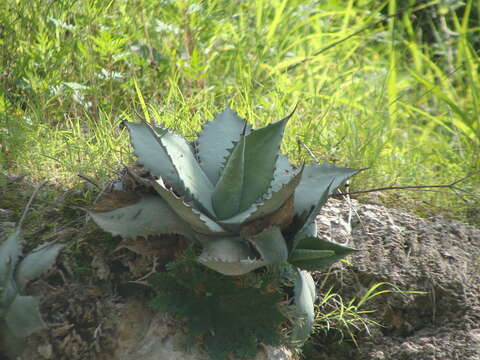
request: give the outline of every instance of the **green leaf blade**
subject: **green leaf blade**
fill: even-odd
[[[21,338],[26,337],[37,331],[41,330],[46,326],[40,314],[38,300],[30,296],[17,296],[11,304],[5,316],[5,321],[8,327],[14,336]]]
[[[22,337],[15,336],[9,328],[5,326],[2,332],[2,341],[4,345],[6,355],[11,359],[15,359],[22,354],[26,347],[26,339]]]
[[[183,184],[179,178],[172,162],[170,158],[162,146],[157,141],[156,137],[165,134],[168,130],[157,127],[153,127],[153,133],[151,127],[145,123],[123,122],[129,131],[131,143],[134,149],[134,153],[138,158],[138,162],[141,164],[154,175],[157,176],[162,177],[178,191],[183,192]]]
[[[299,234],[295,237],[294,244],[294,248],[300,237],[303,237],[307,227],[314,222],[321,208],[327,201],[330,195],[344,182],[349,178],[362,170],[339,167],[332,164],[324,163],[305,166],[304,174],[295,192],[294,207],[295,213],[301,221]]]
[[[260,254],[263,260],[266,265],[281,263],[286,263],[288,256],[288,250],[287,246],[280,229],[277,227],[270,227],[261,232],[261,233],[251,237],[247,238],[255,247]]]
[[[18,294],[18,289],[12,276],[12,278],[7,279],[4,283],[0,284],[2,288],[0,292],[0,320],[4,317],[10,305]]]
[[[296,314],[299,318],[299,323],[294,326],[292,337],[294,340],[302,344],[308,339],[313,329],[314,319],[314,303],[316,299],[316,292],[314,280],[308,271],[299,270],[294,287],[294,303],[296,310]]]
[[[292,173],[290,177],[284,179],[288,183],[282,184],[279,181],[274,188],[270,188],[264,199],[252,205],[246,210],[226,220],[219,221],[219,223],[237,230],[241,225],[261,218],[271,214],[280,209],[290,197],[294,194],[295,190],[299,183],[303,174],[303,168],[296,174]]]
[[[281,142],[287,122],[291,116],[291,115],[280,121],[255,130],[246,136],[245,153],[245,177],[244,192],[240,207],[240,211],[246,210],[266,193],[272,182],[274,174],[280,146]]]
[[[244,184],[245,136],[242,136],[235,146],[223,170],[221,177],[215,187],[212,198],[212,203],[218,219],[224,219],[229,218],[238,213],[240,206],[243,192]]]
[[[282,207],[285,203],[294,193],[297,187],[300,182],[303,175],[303,168],[294,175],[294,176],[289,179],[289,181],[277,189],[271,188],[267,194],[265,199],[259,204],[257,210],[253,214],[248,217],[246,221],[252,221],[261,218],[274,212]]]
[[[200,161],[200,165],[212,183],[216,184],[220,176],[222,168],[228,155],[228,150],[232,148],[234,144],[240,140],[242,132],[246,126],[246,135],[250,132],[250,126],[245,125],[245,121],[232,110],[228,108],[215,116],[214,120],[207,123],[200,133],[197,142],[198,156]]]
[[[260,259],[257,259],[255,254],[250,248],[247,243],[239,238],[231,237],[213,241],[205,245],[201,255],[199,256],[198,261],[202,264],[216,271],[225,275],[234,276],[242,275],[261,267],[266,264]]]
[[[20,263],[16,271],[16,282],[20,292],[23,292],[27,283],[40,275],[53,265],[60,251],[64,246],[61,244],[50,244],[46,243],[39,246],[27,255]]]
[[[183,182],[183,187],[188,194],[192,196],[196,203],[210,214],[211,216],[215,214],[212,205],[211,199],[213,192],[213,186],[201,167],[200,167],[189,143],[181,136],[166,130],[164,134],[154,136],[158,142],[167,154],[174,167],[179,179]],[[153,127],[151,130],[155,135]]]
[[[289,182],[293,176],[295,176],[298,172],[295,171],[296,167],[291,164],[286,156],[280,153],[279,152],[275,167],[274,176],[271,186],[273,190],[276,190]]]
[[[312,204],[309,211],[302,212],[299,218],[301,220],[299,224],[300,225],[300,229],[296,235],[293,240],[293,249],[295,249],[299,241],[304,238],[311,234],[313,230],[316,232],[316,225],[314,230],[313,228],[312,224],[315,224],[316,217],[320,210],[323,205],[327,202],[331,192],[331,186],[335,180],[335,178],[333,178],[328,186],[324,190],[316,204]]]
[[[313,237],[305,237],[299,241],[296,249],[291,253],[294,254],[296,250],[300,252],[296,253],[305,255],[308,252],[314,253],[319,251],[319,255],[324,252],[329,252],[333,253],[329,256],[313,258],[305,258],[303,259],[294,257],[289,259],[292,264],[302,269],[313,271],[316,270],[320,270],[326,268],[357,250],[353,248],[338,244],[321,238]]]
[[[359,170],[355,169],[339,167],[332,164],[324,163],[305,166],[303,177],[295,192],[295,213],[300,214],[305,211],[309,212],[314,207],[318,207],[319,203],[325,199],[324,193],[328,190],[328,195],[331,195],[335,189],[336,189],[349,178],[359,172]]]
[[[154,188],[161,197],[177,215],[191,227],[194,231],[204,235],[219,236],[228,234],[228,232],[208,216],[196,209],[181,198],[177,197],[173,192],[165,187],[162,178],[153,183]]]
[[[290,262],[297,267],[297,262],[314,260],[327,258],[335,255],[335,252],[331,250],[322,250],[300,249],[296,249],[292,251],[289,257],[289,262]]]
[[[119,235],[125,238],[133,238],[139,236],[144,236],[166,234],[178,234],[183,235],[189,238],[193,237],[191,227],[177,216],[162,198],[152,195],[146,195],[133,204],[104,212],[87,210],[94,221],[104,230],[111,233],[115,236]]]
[[[21,246],[22,239],[20,229],[17,229],[9,235],[0,243],[0,286],[10,279],[14,271],[15,267],[22,252],[22,244]]]

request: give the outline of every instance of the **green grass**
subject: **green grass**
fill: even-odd
[[[0,166],[8,173],[23,172],[36,181],[46,180],[66,188],[75,184],[79,173],[102,181],[113,175],[121,165],[133,161],[127,135],[119,126],[122,120],[147,116],[190,137],[229,100],[234,109],[257,127],[284,117],[298,104],[296,113],[289,123],[283,149],[295,162],[311,161],[310,154],[296,142],[300,140],[319,159],[353,167],[369,167],[352,184],[353,190],[394,185],[443,184],[471,175],[460,187],[471,193],[480,193],[480,90],[478,46],[480,42],[480,7],[475,0],[456,1],[340,0],[317,1],[286,0],[266,1],[170,1],[138,0],[84,1],[62,0],[39,2],[4,0],[0,8],[0,90]],[[386,202],[428,214],[439,212],[465,220],[480,203],[478,197],[466,196],[462,199],[452,192],[411,192],[386,198]]]

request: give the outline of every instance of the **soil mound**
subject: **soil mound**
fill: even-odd
[[[384,326],[372,330],[372,336],[359,339],[359,348],[346,351],[342,354],[328,349],[322,349],[324,358],[341,359],[448,360],[455,359],[480,360],[480,230],[440,217],[424,219],[393,209],[389,209],[377,204],[362,204],[353,200],[349,203],[332,199],[323,209],[318,219],[318,230],[325,237],[341,243],[347,243],[361,251],[350,258],[352,265],[337,273],[333,284],[338,292],[347,298],[360,295],[376,282],[387,282],[403,290],[425,291],[424,295],[385,295],[373,299],[370,308],[377,310],[372,316]]]

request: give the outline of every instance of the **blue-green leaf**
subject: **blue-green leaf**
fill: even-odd
[[[182,182],[187,193],[192,196],[197,205],[201,206],[211,217],[215,214],[213,209],[211,200],[213,192],[213,186],[212,184],[198,163],[190,145],[184,138],[177,134],[167,131],[161,134],[156,134],[152,127],[151,130],[160,145],[168,155],[177,173],[178,177]]]
[[[163,200],[165,200],[173,211],[182,219],[191,226],[194,231],[206,235],[219,236],[228,234],[228,231],[227,231],[209,217],[193,207],[192,205],[186,202],[181,198],[177,197],[173,192],[165,187],[165,183],[160,179],[153,183],[154,187]]]
[[[40,275],[55,263],[56,258],[63,246],[62,244],[48,243],[38,246],[23,259],[22,260],[16,270],[16,282],[20,292],[23,292],[27,283]]]
[[[276,191],[283,186],[291,181],[292,177],[299,173],[297,172],[295,167],[291,164],[286,156],[280,153],[279,154],[276,163],[274,175],[273,180],[271,184],[271,190]]]
[[[129,131],[132,145],[134,148],[134,152],[138,158],[138,162],[141,164],[155,176],[161,177],[178,191],[183,193],[183,184],[179,177],[171,160],[163,147],[159,143],[157,140],[157,136],[161,136],[169,131],[158,127],[153,127],[154,133],[152,131],[152,127],[143,122],[142,123],[128,122],[124,122]]]
[[[243,195],[244,183],[245,138],[243,135],[235,146],[229,157],[218,182],[215,187],[212,198],[212,203],[218,219],[224,219],[229,218],[238,213]]]
[[[308,236],[313,231],[311,223],[315,223],[316,216],[317,216],[321,208],[327,201],[330,195],[331,186],[335,180],[335,178],[333,178],[328,186],[324,190],[320,197],[317,201],[317,203],[311,206],[310,210],[299,214],[298,218],[300,229],[297,233],[294,239],[293,244],[293,248],[295,248],[300,240]]]
[[[299,215],[305,212],[309,213],[315,207],[319,208],[319,203],[325,200],[345,181],[360,170],[341,167],[326,163],[305,166],[304,174],[295,192],[295,201],[294,205],[295,209],[295,213]],[[327,197],[325,197],[325,193],[328,189]]]
[[[317,225],[315,219],[309,223],[305,224],[302,230],[302,231],[305,236],[301,237],[316,237],[317,233]],[[300,237],[299,239],[301,239]]]
[[[214,120],[206,123],[199,135],[197,142],[198,156],[200,161],[200,165],[212,183],[216,184],[220,176],[222,168],[225,162],[225,158],[229,155],[229,150],[233,148],[234,143],[238,142],[245,127],[245,121],[229,108],[216,115]],[[251,127],[247,124],[246,131],[247,135],[250,131]]]
[[[279,188],[278,183],[274,191],[271,187],[265,197],[258,202],[252,205],[246,210],[228,219],[218,222],[226,227],[234,230],[238,230],[240,226],[271,214],[280,209],[293,194],[301,179],[303,168],[295,174],[294,172],[289,178],[287,183],[281,185]]]
[[[41,316],[39,310],[38,300],[30,296],[17,296],[11,304],[5,316],[5,321],[8,327],[14,336],[22,338],[42,329],[46,326]]]
[[[296,314],[299,319],[298,323],[294,327],[292,337],[295,341],[303,344],[308,338],[313,330],[314,318],[314,303],[316,299],[316,293],[314,280],[307,271],[301,270],[303,271],[298,271],[298,276],[295,282],[294,289],[294,303],[296,310]]]
[[[292,253],[289,259],[289,262],[298,267],[307,270],[320,270],[329,266],[339,260],[358,250],[353,248],[338,244],[321,238],[313,237],[305,237],[299,241],[296,248]],[[320,255],[316,258],[308,258],[305,256],[308,252]],[[327,252],[331,254],[327,256],[323,256],[322,254],[327,254]],[[296,255],[303,255],[304,259]]]
[[[102,229],[115,235],[119,235],[125,238],[133,238],[138,236],[142,236],[166,234],[180,234],[192,239],[192,231],[189,225],[179,218],[176,213],[171,210],[167,203],[158,196],[150,195],[146,195],[134,203],[105,211],[87,210],[92,218]]]
[[[1,284],[0,283],[1,288],[0,295],[0,319],[4,318],[6,312],[7,312],[10,305],[17,295],[18,293],[18,289],[16,285],[13,277],[11,277]]]
[[[9,359],[15,359],[22,354],[26,347],[26,338],[20,337],[15,336],[10,329],[5,325],[2,330],[2,337],[3,349]]]
[[[331,250],[321,250],[301,249],[297,248],[291,252],[289,258],[289,262],[296,266],[301,267],[298,266],[298,262],[315,260],[327,258],[334,256],[335,252]]]
[[[288,256],[288,249],[284,238],[279,228],[277,227],[271,227],[266,229],[259,234],[247,238],[255,247],[257,249],[265,263],[267,265],[279,263],[286,263]]]
[[[288,257],[288,250],[282,234],[278,227],[269,227],[259,234],[246,238],[257,250],[261,257],[258,259],[256,254],[248,244],[249,243],[237,237],[225,238],[207,243],[204,247],[203,251],[197,261],[212,269],[223,274],[232,276],[245,274],[249,272],[264,266],[286,262]]]
[[[22,252],[22,244],[21,246],[22,239],[20,229],[17,229],[4,239],[0,239],[0,286],[6,283],[7,280],[11,278],[19,258]]]
[[[234,276],[242,275],[261,267],[265,265],[264,261],[257,258],[255,254],[249,246],[247,242],[235,237],[230,238],[225,238],[211,242],[205,245],[201,254],[198,259],[199,262],[212,269],[225,275]]]
[[[245,153],[245,167],[244,190],[240,207],[240,211],[244,211],[261,198],[267,191],[272,183],[280,146],[286,124],[291,115],[282,120],[253,131],[246,136]]]

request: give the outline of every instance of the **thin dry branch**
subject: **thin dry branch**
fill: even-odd
[[[349,181],[346,182],[347,191],[339,191],[339,195],[345,197],[349,196],[374,192],[396,190],[430,191],[437,191],[434,189],[448,189],[463,200],[466,201],[464,197],[460,193],[480,199],[480,194],[473,193],[469,192],[464,189],[457,187],[456,185],[468,179],[477,174],[480,174],[480,170],[471,174],[460,179],[456,180],[449,184],[427,185],[418,185],[396,186],[391,186],[360,190],[353,191],[349,191]],[[300,141],[297,141],[298,147],[304,147],[310,156],[317,162],[320,162],[313,152],[307,145]],[[369,168],[362,168],[364,169],[359,169],[359,171],[367,170]]]
[[[427,185],[420,185],[398,186],[392,186],[375,188],[362,190],[350,191],[341,194],[344,195],[354,195],[380,191],[401,190],[412,190],[429,191],[433,191],[430,189],[447,189],[452,190],[457,196],[461,196],[456,192],[460,192],[471,196],[480,198],[480,194],[472,193],[458,187],[456,185],[466,180],[471,177],[480,172],[476,172],[460,179],[456,180],[449,184]]]
[[[78,177],[82,179],[96,187],[97,189],[102,190],[102,188],[93,180],[87,176],[82,174],[77,174]]]
[[[17,228],[20,229],[32,204],[38,192],[46,183],[47,182],[42,182],[44,183],[39,184],[34,190],[26,206],[25,207],[21,217],[18,223]]]

